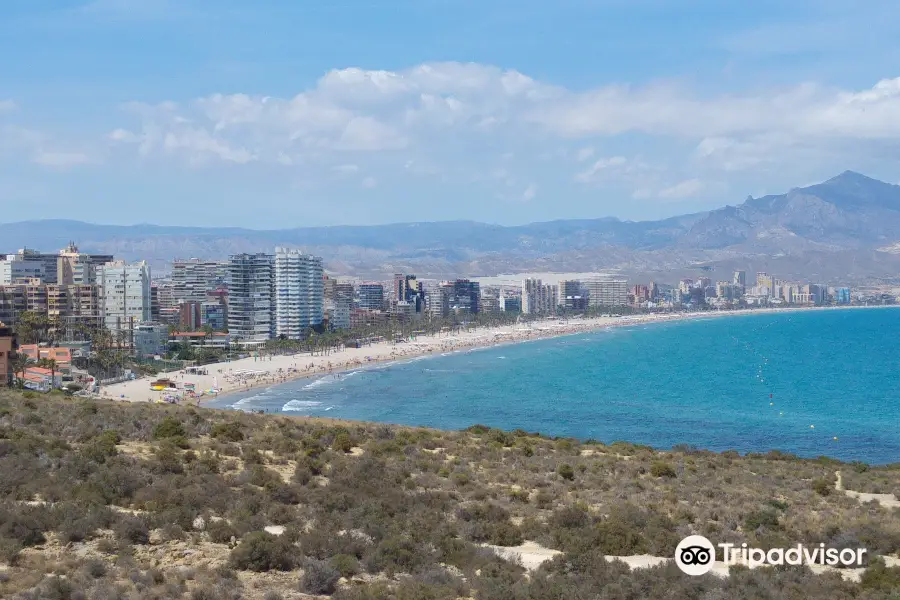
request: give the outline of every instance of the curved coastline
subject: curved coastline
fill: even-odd
[[[871,306],[797,307],[694,312],[658,313],[616,317],[598,317],[561,320],[546,319],[529,323],[421,337],[413,341],[396,343],[381,342],[358,348],[345,348],[326,355],[301,354],[242,359],[205,365],[209,375],[187,375],[182,371],[169,372],[101,387],[101,396],[126,401],[158,401],[162,394],[149,390],[149,381],[159,377],[167,377],[177,381],[191,381],[199,390],[218,389],[218,394],[201,398],[198,403],[218,401],[225,397],[263,387],[279,386],[299,380],[404,362],[454,352],[475,350],[594,332],[604,329],[686,321],[690,320],[817,311],[896,308],[900,305]],[[243,371],[256,371],[258,375],[238,378],[234,374]]]
[[[753,311],[734,314],[760,319],[669,319],[670,327],[644,327],[640,322],[590,331],[532,339],[536,344],[510,343],[407,358],[291,385],[271,385],[209,403],[211,407],[275,413],[279,415],[377,422],[455,430],[479,423],[504,429],[518,428],[557,436],[604,441],[623,440],[662,449],[685,443],[716,451],[764,452],[775,449],[810,457],[824,455],[879,464],[900,460],[900,435],[889,426],[900,417],[900,413],[890,396],[900,383],[892,361],[899,344],[883,334],[896,326],[896,313],[888,311],[823,311]]]

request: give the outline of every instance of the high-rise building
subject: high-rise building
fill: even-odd
[[[104,265],[98,269],[98,281],[102,290],[101,313],[105,327],[116,334],[120,341],[128,341],[129,345],[133,343],[133,331],[135,326],[141,323],[151,321],[151,269],[145,262],[128,264],[123,261],[115,261]]]
[[[586,287],[588,291],[589,303],[590,307],[606,307],[623,306],[627,305],[628,293],[628,289],[627,280],[619,279],[613,279],[601,277],[594,277],[587,280]]]
[[[382,310],[384,307],[384,286],[380,283],[369,282],[358,285],[359,297],[359,308],[370,310]]]
[[[521,297],[505,296],[501,295],[499,299],[500,309],[501,312],[507,312],[512,313],[521,312]]]
[[[0,387],[5,386],[11,387],[13,384],[13,360],[15,357],[16,342],[12,328],[8,326],[2,321],[0,321]]]
[[[179,310],[179,306],[174,296],[174,288],[172,282],[164,282],[166,283],[151,284],[151,320],[171,325],[176,325],[180,319]],[[154,306],[156,306],[155,310],[154,314]]]
[[[232,339],[245,343],[261,343],[273,338],[275,333],[275,276],[274,255],[260,253],[258,254],[241,254],[233,255],[229,258],[227,275],[228,289],[228,329]]]
[[[458,279],[451,282],[452,290],[449,299],[450,310],[459,313],[477,314],[480,310],[480,284],[466,279]]]
[[[758,272],[756,279],[756,291],[758,295],[772,297],[774,290],[774,277],[764,272]]]
[[[225,301],[215,300],[210,300],[200,304],[200,319],[201,327],[209,327],[216,331],[223,331],[227,326],[227,313]]]
[[[172,263],[172,273],[171,278],[173,286],[173,294],[176,302],[184,302],[189,301],[201,303],[207,300],[207,293],[220,287],[226,279],[227,264],[218,262],[192,258],[187,260],[177,259]]]
[[[46,262],[30,255],[22,254],[26,251],[21,251],[17,254],[6,255],[5,260],[0,260],[0,285],[11,285],[26,279],[37,279],[46,282],[45,273]]]
[[[57,282],[61,285],[77,284],[82,285],[90,285],[97,283],[97,270],[105,264],[114,261],[114,257],[110,255],[89,254],[80,252],[74,242],[70,242],[68,246],[59,252],[56,261],[56,274]]]
[[[742,288],[746,288],[746,271],[740,270],[736,270],[733,274],[732,284],[738,286]]]
[[[290,339],[300,339],[307,328],[321,325],[324,320],[324,272],[321,258],[312,256],[295,249],[276,248],[275,261],[275,316],[276,320],[275,331],[276,336],[285,336]]]
[[[551,314],[556,312],[559,295],[559,286],[543,284],[540,279],[533,279],[529,278],[524,280],[522,286],[522,312],[525,314]]]
[[[559,282],[557,305],[568,311],[576,310],[583,310],[587,308],[587,295],[585,291],[582,282],[578,280],[563,280]]]
[[[198,329],[202,326],[201,311],[201,303],[193,301],[184,301],[179,304],[179,327],[181,331],[193,331]]]
[[[428,314],[433,318],[440,318],[447,317],[450,312],[450,298],[453,292],[453,286],[448,282],[444,282],[439,285],[434,286],[428,289],[426,297]]]

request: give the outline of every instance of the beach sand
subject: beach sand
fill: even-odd
[[[401,360],[419,356],[533,340],[586,332],[607,328],[691,319],[804,310],[832,310],[836,308],[792,308],[648,314],[630,316],[581,318],[564,320],[549,319],[494,328],[484,328],[456,333],[442,333],[431,336],[418,336],[415,340],[395,343],[385,341],[358,348],[341,348],[326,354],[311,355],[307,353],[274,356],[250,357],[233,361],[204,365],[205,375],[188,374],[183,371],[165,373],[101,387],[100,396],[129,401],[160,401],[165,393],[151,390],[150,382],[159,378],[167,378],[176,382],[180,389],[184,383],[193,383],[197,392],[218,389],[218,394],[205,394],[199,401],[208,401],[225,394],[278,384],[301,378],[349,370],[374,364]],[[185,402],[198,403],[197,399],[186,399]]]

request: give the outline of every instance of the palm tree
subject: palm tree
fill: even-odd
[[[57,366],[57,362],[55,359],[47,358],[43,358],[38,361],[37,365],[43,368],[47,368],[51,370],[51,389],[53,389],[55,382],[55,374]]]
[[[14,373],[17,377],[17,387],[23,387],[24,383],[25,373],[28,368],[32,363],[31,359],[27,356],[23,354],[17,354],[14,359],[12,364]],[[21,377],[17,376],[21,373]]]

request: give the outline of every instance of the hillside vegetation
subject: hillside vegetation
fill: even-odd
[[[804,568],[732,570],[730,578],[685,576],[671,563],[631,570],[626,564],[605,557],[640,555],[671,556],[680,538],[697,533],[716,541],[767,547],[823,543],[836,547],[867,547],[871,555],[895,555],[900,549],[900,512],[874,502],[862,503],[834,489],[836,470],[849,490],[900,493],[900,469],[797,458],[779,453],[743,456],[681,448],[669,453],[623,443],[606,445],[475,426],[461,432],[239,413],[186,407],[103,402],[0,391],[0,597],[12,599],[282,599],[330,596],[337,600],[450,600],[460,598],[491,600],[826,598],[873,600],[899,597],[900,571],[875,558],[857,582],[833,572],[816,575]],[[499,557],[490,546],[518,546],[527,540],[560,552],[533,571]]]

